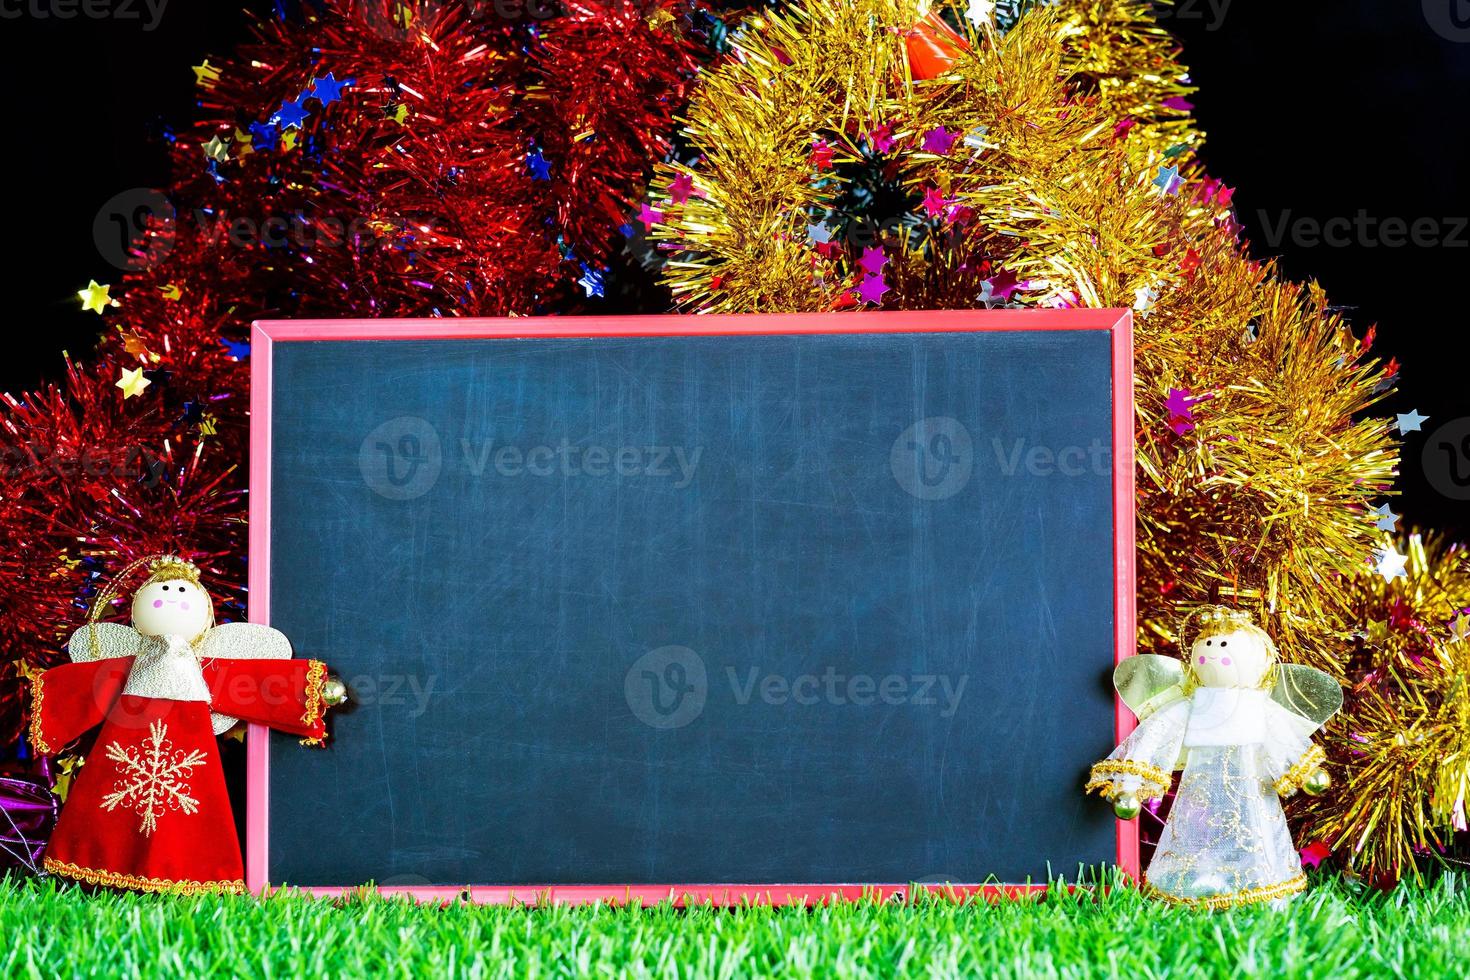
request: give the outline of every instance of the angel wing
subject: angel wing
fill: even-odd
[[[292,648],[286,636],[279,631],[261,624],[244,622],[236,622],[218,625],[207,631],[197,647],[199,659],[289,659],[292,655]]]
[[[83,625],[73,633],[68,643],[68,653],[73,663],[83,663],[106,659],[135,656],[142,645],[142,636],[130,626],[108,622]]]
[[[1307,719],[1319,726],[1333,716],[1343,705],[1343,693],[1341,685],[1329,675],[1318,669],[1298,664],[1282,664],[1277,667],[1277,679],[1270,692],[1272,699],[1290,711]]]
[[[217,625],[207,631],[198,646],[197,653],[201,661],[212,659],[291,659],[292,651],[288,638],[279,631],[261,624],[242,622]],[[239,722],[235,717],[211,711],[213,732],[220,736]]]
[[[1118,664],[1113,673],[1114,684],[1121,698],[1141,721],[1161,708],[1183,697],[1182,685],[1184,677],[1183,664],[1174,657],[1149,654],[1127,657]]]

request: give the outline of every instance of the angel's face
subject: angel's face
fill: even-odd
[[[177,635],[193,640],[209,626],[211,602],[208,596],[199,586],[187,581],[177,580],[147,584],[134,595],[131,612],[132,626],[143,636]]]
[[[1271,663],[1270,653],[1264,640],[1250,633],[1238,631],[1213,636],[1195,641],[1191,651],[1192,666],[1202,686],[1224,688],[1258,688],[1262,684]]]

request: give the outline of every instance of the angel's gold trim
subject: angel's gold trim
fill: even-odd
[[[42,709],[44,697],[43,676],[44,672],[36,669],[23,661],[17,661],[17,666],[22,677],[31,683],[31,715],[29,733],[32,749],[39,755],[50,755],[53,751],[52,747],[45,741],[41,734],[42,720]]]
[[[1235,892],[1195,898],[1189,898],[1172,895],[1146,883],[1144,891],[1147,896],[1170,904],[1197,909],[1222,910],[1238,906],[1271,901],[1300,893],[1307,888],[1307,878],[1303,872],[1290,879],[1273,885],[1255,887]]]
[[[1288,796],[1300,791],[1306,778],[1325,763],[1327,758],[1324,750],[1318,744],[1312,744],[1303,754],[1297,763],[1288,769],[1286,773],[1275,782],[1274,789],[1278,795]]]
[[[324,662],[310,659],[306,677],[305,696],[305,710],[300,721],[311,727],[322,720],[324,711],[323,688],[326,677],[326,668]]]
[[[1172,775],[1158,766],[1133,760],[1103,760],[1092,767],[1089,781],[1085,787],[1085,792],[1097,791],[1107,793],[1118,776],[1136,776],[1144,781],[1137,796],[1146,800],[1158,799],[1168,792],[1172,782]]]
[[[51,873],[97,885],[147,892],[190,895],[207,894],[244,894],[245,888],[243,880],[196,881],[188,880],[173,880],[132,875],[103,869],[91,869],[48,857],[43,862],[44,868]]]

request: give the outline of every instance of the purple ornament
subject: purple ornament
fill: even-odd
[[[15,869],[37,872],[56,820],[59,804],[52,790],[52,779],[48,760],[42,759],[30,767],[23,763],[18,766],[8,766],[6,772],[0,775],[0,871]]]

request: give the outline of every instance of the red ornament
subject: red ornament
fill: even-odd
[[[916,80],[927,80],[936,78],[951,70],[961,54],[971,49],[965,38],[953,30],[937,13],[931,11],[904,35],[910,74]]]

